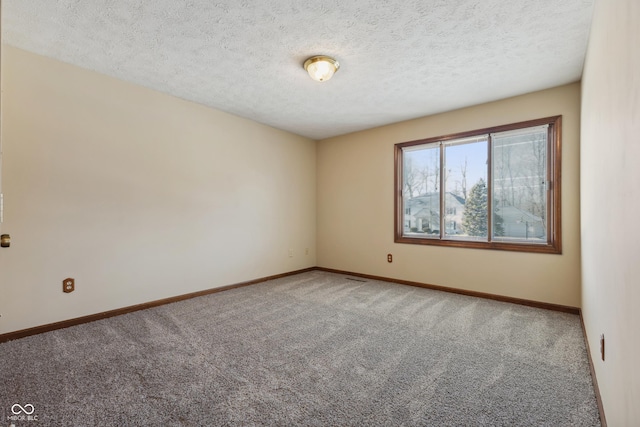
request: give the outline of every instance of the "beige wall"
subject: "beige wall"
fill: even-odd
[[[545,91],[320,141],[318,145],[318,266],[489,293],[572,306],[580,306],[579,187],[579,121],[580,87],[577,83]],[[401,244],[395,244],[393,218],[394,144],[401,142],[545,117],[563,114],[562,208],[563,255],[536,254]],[[392,265],[386,262],[386,253],[395,255]]]
[[[581,146],[581,195],[582,235],[583,315],[607,419],[609,426],[640,426],[640,229],[638,225],[640,209],[640,76],[640,3],[636,0],[597,0],[583,78]],[[604,333],[606,342],[606,361],[601,361],[599,351],[599,336]]]
[[[0,249],[0,333],[7,332],[171,296],[315,266],[316,142],[111,78],[5,46],[2,61],[4,163],[2,173],[6,212],[1,232],[12,234],[12,248]],[[66,276],[76,278],[76,292],[64,295],[61,282]]]

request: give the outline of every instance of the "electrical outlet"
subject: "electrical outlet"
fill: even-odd
[[[68,293],[73,292],[75,289],[75,280],[72,278],[68,278],[63,280],[63,292]]]
[[[388,263],[392,263],[393,262],[393,258],[392,254],[388,254],[387,257],[387,259]]]
[[[309,248],[305,248],[305,255],[309,255]]]
[[[294,250],[290,249],[289,248],[288,255],[290,258],[293,257],[293,251]]]

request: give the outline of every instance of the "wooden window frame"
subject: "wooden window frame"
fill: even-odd
[[[562,115],[555,116],[447,135],[395,144],[394,153],[394,242],[399,243],[465,248],[502,250],[539,253],[562,254],[561,223],[561,157]],[[403,171],[403,148],[413,146],[446,141],[531,127],[548,125],[547,174],[548,189],[547,194],[547,244],[516,242],[491,241],[492,231],[492,189],[493,183],[491,174],[492,168],[492,142],[488,141],[488,173],[487,177],[488,211],[489,218],[488,225],[488,242],[483,242],[444,238],[444,227],[440,227],[440,238],[408,237],[404,235]],[[444,200],[443,185],[440,190],[441,208]]]

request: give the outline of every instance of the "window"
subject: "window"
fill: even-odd
[[[395,242],[403,243],[553,253],[561,253],[560,208],[561,116],[542,119],[423,140],[395,144],[395,194]]]

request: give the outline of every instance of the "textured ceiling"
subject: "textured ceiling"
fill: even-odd
[[[552,87],[580,80],[593,8],[593,0],[330,0],[322,1],[276,0],[6,0],[2,1],[2,39],[7,44],[203,104],[314,139],[319,139]],[[322,84],[311,80],[301,66],[306,57],[323,53],[337,58],[342,66],[333,79]]]

